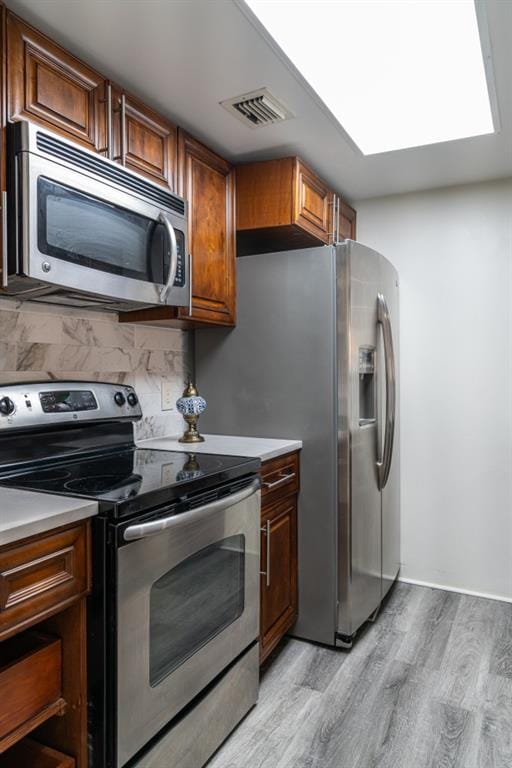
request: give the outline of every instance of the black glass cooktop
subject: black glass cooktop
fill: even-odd
[[[136,448],[131,448],[86,459],[77,459],[20,473],[15,473],[0,478],[0,484],[28,490],[94,499],[100,503],[100,513],[113,513],[119,516],[135,513],[232,480],[257,471],[260,463],[257,459],[219,455],[184,453]]]

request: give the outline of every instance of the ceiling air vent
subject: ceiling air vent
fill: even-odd
[[[246,124],[254,128],[284,121],[294,116],[282,103],[265,88],[260,88],[262,89],[220,102],[221,106],[233,114]]]

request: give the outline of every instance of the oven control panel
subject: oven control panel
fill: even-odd
[[[87,410],[94,410],[98,408],[98,404],[93,392],[89,390],[53,390],[51,391],[39,393],[39,398],[43,412],[48,413],[77,412]]]
[[[60,382],[50,381],[7,385],[0,385],[0,431],[7,429],[31,429],[67,423],[129,420],[134,421],[143,417],[140,404],[133,386],[94,382]]]

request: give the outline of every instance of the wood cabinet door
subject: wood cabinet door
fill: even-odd
[[[177,127],[149,108],[142,102],[114,86],[112,92],[114,159],[146,177],[175,191],[176,187],[177,141]],[[124,106],[121,105],[124,97]]]
[[[295,191],[295,222],[299,224],[309,232],[317,237],[323,242],[328,243],[332,232],[330,225],[332,206],[332,194],[327,186],[301,160],[297,158],[294,183]]]
[[[295,494],[262,510],[261,547],[261,616],[260,639],[261,661],[265,659],[284,634],[294,623],[297,613],[297,498]]]
[[[179,192],[188,202],[188,247],[193,259],[192,278],[192,314],[188,315],[188,310],[180,310],[180,317],[206,323],[229,326],[235,324],[236,306],[235,261],[235,198],[234,169],[229,163],[189,135],[179,130],[178,160],[179,176]]]
[[[102,76],[12,14],[7,13],[7,107],[9,120],[27,119],[41,124],[69,139],[80,142],[89,149],[100,152],[106,150],[106,104],[105,99],[106,81]]]
[[[338,239],[349,239],[356,240],[356,211],[346,203],[339,199],[338,205],[339,209],[338,214]]]

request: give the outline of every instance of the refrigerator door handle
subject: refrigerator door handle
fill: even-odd
[[[381,491],[385,486],[390,473],[393,451],[396,411],[396,385],[395,362],[393,339],[389,309],[385,298],[382,294],[378,294],[377,301],[377,314],[378,322],[382,327],[383,335],[386,385],[386,403],[385,426],[384,444],[382,456],[377,462],[378,485]]]

